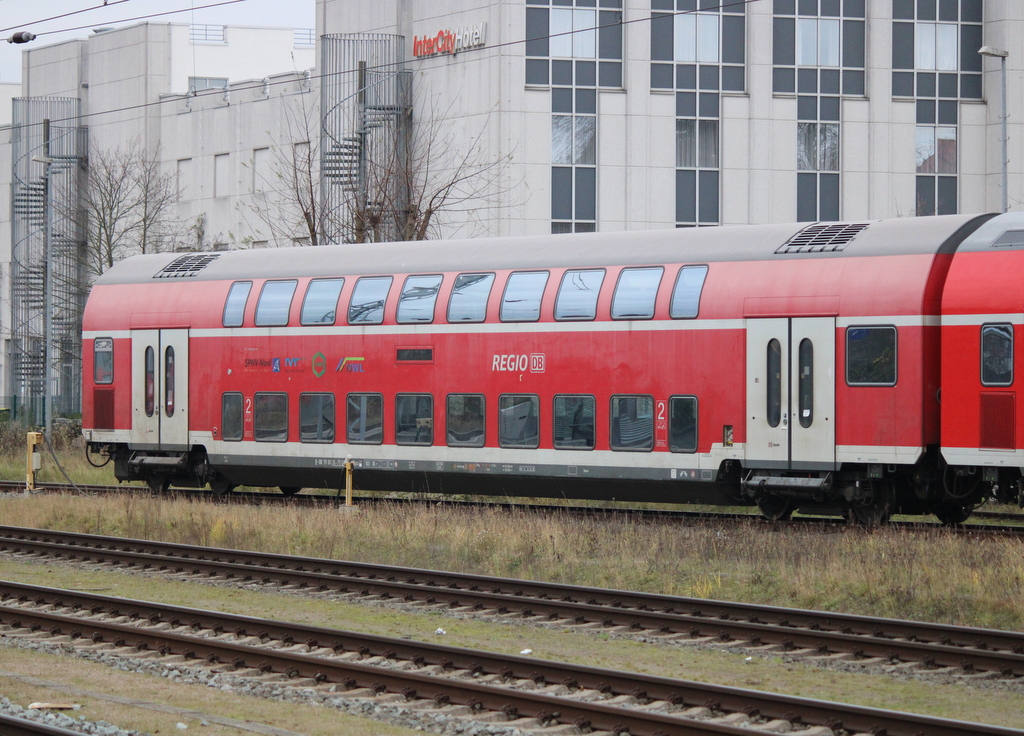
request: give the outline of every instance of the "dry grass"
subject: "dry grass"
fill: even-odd
[[[1011,629],[1024,628],[1024,548],[1017,539],[977,538],[940,531],[911,532],[886,529],[870,532],[852,528],[823,534],[822,530],[775,529],[765,523],[649,522],[615,514],[582,519],[570,513],[540,514],[525,510],[409,506],[387,503],[362,508],[357,514],[331,508],[232,506],[185,500],[121,497],[37,496],[30,499],[10,498],[0,502],[0,517],[7,524],[389,564],[405,565],[708,598],[716,598]]]

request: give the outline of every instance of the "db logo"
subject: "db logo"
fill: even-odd
[[[534,373],[543,373],[545,370],[545,354],[539,353],[530,355],[530,371]]]

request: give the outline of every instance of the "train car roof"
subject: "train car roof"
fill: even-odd
[[[95,281],[97,285],[139,283],[184,276],[202,281],[343,275],[531,269],[812,258],[838,258],[951,252],[992,215],[951,215],[840,223],[773,224],[513,237],[225,251],[205,254],[172,252],[135,256],[116,264]]]

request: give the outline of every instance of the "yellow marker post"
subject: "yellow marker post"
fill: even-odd
[[[353,464],[350,460],[345,463],[346,479],[346,506],[350,508],[353,504],[352,502],[353,482]]]
[[[27,432],[27,439],[26,476],[26,491],[36,490],[35,481],[35,473],[41,469],[41,457],[40,447],[44,440],[44,435],[40,432]]]

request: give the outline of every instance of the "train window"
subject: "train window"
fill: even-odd
[[[663,267],[648,267],[646,268],[626,268],[621,272],[612,298],[611,315],[613,319],[648,319],[654,316],[656,297],[663,273]]]
[[[510,275],[501,301],[500,316],[501,321],[537,321],[540,316],[540,307],[543,294],[549,274],[545,272],[517,272]]]
[[[383,439],[383,400],[381,394],[349,393],[347,399],[347,415],[346,419],[347,433],[347,442],[354,444],[381,444]]]
[[[349,306],[348,317],[349,324],[381,324],[383,320],[385,303],[392,283],[392,277],[364,277],[357,281]]]
[[[167,417],[173,416],[175,408],[175,359],[173,347],[169,346],[165,349],[164,364],[164,409]]]
[[[145,351],[144,360],[144,370],[145,412],[147,417],[152,417],[155,412],[155,352],[152,346],[147,346]]]
[[[506,448],[525,448],[532,449],[538,447],[539,441],[539,398],[534,395],[500,395],[499,400],[499,425],[498,438],[500,446]]]
[[[344,279],[316,279],[309,282],[303,302],[299,322],[303,325],[335,325],[339,297],[344,284]]]
[[[982,325],[981,338],[981,376],[982,384],[988,386],[1010,386],[1013,382],[1013,326],[1009,324]]]
[[[670,307],[670,316],[675,319],[686,318],[697,318],[700,300],[704,283],[708,270],[708,265],[700,266],[685,266],[680,269],[673,291]]]
[[[897,332],[894,326],[850,326],[846,332],[846,368],[847,384],[851,386],[891,386],[897,383]]]
[[[254,439],[259,442],[288,442],[288,395],[284,393],[266,393],[256,393],[254,399]]]
[[[226,441],[241,441],[243,437],[243,398],[241,393],[232,393],[222,394],[222,409],[221,432],[222,439]]]
[[[565,272],[561,282],[555,304],[554,315],[556,320],[593,320],[596,316],[597,302],[600,290],[605,274],[604,270],[574,270]]]
[[[442,282],[442,276],[437,275],[429,276],[409,276],[404,283],[399,299],[396,318],[398,323],[429,323],[434,321],[434,311],[436,298]]]
[[[111,384],[113,381],[113,342],[112,338],[98,338],[94,340],[94,383],[99,384]]]
[[[809,428],[813,421],[813,345],[810,339],[805,338],[800,341],[798,352],[799,367],[798,388],[798,400],[799,422],[802,428]]]
[[[454,394],[447,397],[447,442],[448,446],[471,447],[483,447],[485,439],[484,419],[485,415],[485,403],[483,395],[470,395]]]
[[[335,439],[335,396],[331,393],[300,393],[299,402],[300,441],[306,443],[333,443]]]
[[[290,308],[293,296],[297,286],[297,281],[290,280],[286,281],[267,281],[262,288],[256,308],[255,319],[256,326],[284,326],[288,324]]]
[[[617,451],[649,451],[653,449],[654,427],[653,397],[641,395],[639,396],[613,396],[611,400],[610,443],[611,449]]]
[[[774,428],[779,426],[781,419],[782,389],[782,361],[781,346],[779,340],[773,338],[768,342],[766,356],[766,415],[769,426]]]
[[[493,273],[461,274],[455,280],[448,307],[448,322],[481,322],[485,320],[487,303],[495,277]]]
[[[595,445],[595,416],[596,402],[594,396],[584,395],[561,395],[554,398],[553,422],[554,448],[561,449],[593,450]]]
[[[243,325],[245,310],[248,296],[251,290],[252,282],[234,282],[229,291],[225,304],[223,315],[223,327],[239,327]]]
[[[697,398],[690,396],[679,396],[669,398],[669,443],[671,452],[688,453],[695,453],[697,449]]]
[[[397,394],[395,410],[396,418],[396,444],[401,445],[415,445],[428,446],[433,444],[433,397],[429,394]]]

